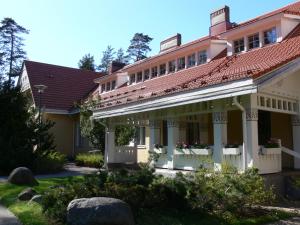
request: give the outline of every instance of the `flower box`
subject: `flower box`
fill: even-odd
[[[191,150],[187,148],[176,148],[174,152],[174,155],[184,155],[191,154]]]
[[[278,155],[276,154],[281,154],[281,148],[267,148],[263,147],[262,150],[262,154],[265,155],[276,155],[274,154]]]
[[[167,153],[166,148],[162,147],[164,148],[154,148],[154,150],[153,151],[158,154],[166,154]]]
[[[240,155],[241,153],[241,151],[239,147],[233,148],[229,147],[231,148],[223,148],[223,155]]]
[[[212,153],[212,149],[208,148],[202,149],[194,148],[192,149],[191,150],[192,154],[201,155],[211,155]]]

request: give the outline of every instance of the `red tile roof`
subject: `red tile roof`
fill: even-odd
[[[38,103],[39,104],[37,91],[34,85],[43,84],[48,87],[42,95],[42,105],[48,109],[63,110],[70,110],[74,107],[74,103],[84,98],[93,90],[98,86],[92,81],[103,74],[84,70],[54,65],[30,61],[24,61],[30,84],[35,102],[38,107]]]
[[[257,78],[299,57],[300,55],[300,25],[298,25],[282,42],[255,49],[242,54],[234,55],[229,57],[225,56],[226,50],[210,62],[205,64],[176,72],[176,73],[163,76],[147,81],[138,84],[120,88],[108,93],[101,94],[101,105],[98,107],[111,107],[136,101],[142,101],[160,96],[166,95],[177,92],[228,82],[245,78]]]

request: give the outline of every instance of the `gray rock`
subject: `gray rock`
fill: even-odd
[[[8,178],[8,182],[13,183],[11,184],[22,185],[38,185],[38,183],[36,179],[34,177],[32,171],[25,167],[19,167],[15,169],[10,173],[10,174]]]
[[[30,199],[29,203],[35,202],[39,204],[41,203],[42,199],[42,195],[35,195]]]
[[[31,188],[28,188],[24,190],[18,195],[18,199],[22,201],[26,201],[31,200],[34,195],[36,195],[36,191]]]
[[[94,224],[101,225],[134,225],[134,219],[130,208],[128,204],[118,199],[101,197],[97,197],[93,198],[88,198],[76,199],[70,202],[67,209],[67,221],[69,225],[96,225]]]

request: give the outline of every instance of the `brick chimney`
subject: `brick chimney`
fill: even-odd
[[[232,25],[230,21],[230,11],[229,7],[225,5],[225,6],[213,11],[210,15],[211,26],[210,27],[210,36],[216,36],[228,30],[232,27]]]
[[[119,62],[115,61],[112,61],[109,66],[109,74],[111,74],[123,68],[126,64],[124,63]]]

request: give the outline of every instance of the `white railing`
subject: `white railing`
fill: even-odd
[[[283,152],[295,157],[295,158],[299,158],[300,160],[300,154],[297,152],[287,148],[283,146],[281,147],[282,151]]]
[[[115,146],[115,155],[114,159],[115,163],[136,163],[137,161],[137,150],[135,146]]]

